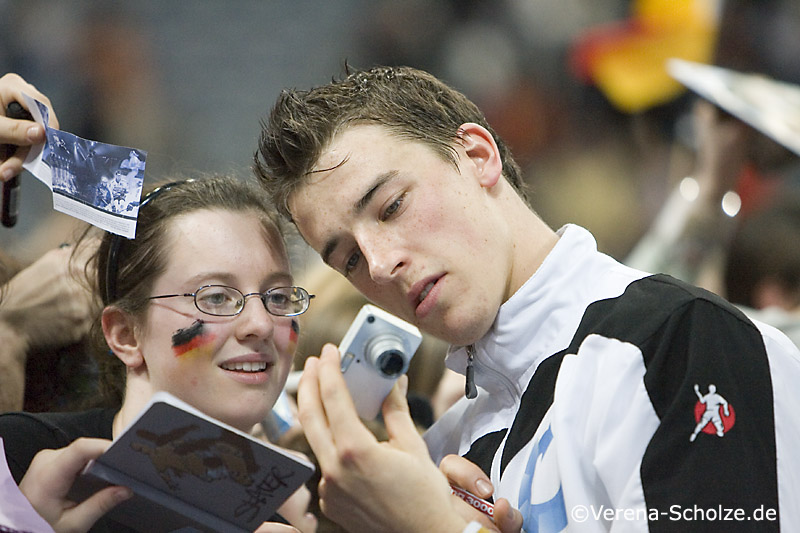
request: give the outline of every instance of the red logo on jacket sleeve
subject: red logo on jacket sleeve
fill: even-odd
[[[694,416],[697,424],[690,438],[690,442],[694,441],[700,432],[708,434],[715,434],[719,437],[723,437],[735,424],[735,412],[733,407],[724,397],[717,393],[716,385],[709,384],[708,389],[708,393],[703,396],[700,392],[699,385],[695,384],[694,390],[698,400],[694,408]]]

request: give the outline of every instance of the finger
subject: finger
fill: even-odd
[[[23,96],[25,94],[46,105],[49,110],[49,120],[48,127],[59,129],[59,123],[52,105],[48,97],[43,94],[33,85],[27,82],[17,74],[10,73],[0,77],[0,103],[2,106],[0,109],[0,114],[4,115],[7,107],[14,100],[27,109],[28,107]]]
[[[120,486],[105,487],[68,511],[65,511],[59,523],[60,528],[69,531],[86,531],[90,529],[96,521],[120,503],[130,498],[134,494],[129,488]]]
[[[35,122],[29,120],[9,118],[3,114],[0,117],[0,143],[21,146],[28,146],[41,143],[45,141],[45,130],[43,126]]]
[[[358,415],[346,384],[340,369],[340,356],[338,350],[334,345],[329,344],[323,347],[318,366],[320,399],[327,417],[332,439],[339,451],[357,448],[365,444],[378,442],[374,435],[363,423]]]
[[[79,438],[68,446],[56,452],[59,456],[57,458],[59,469],[59,475],[52,477],[53,489],[61,490],[65,493],[71,486],[77,476],[90,460],[97,458],[110,446],[111,441],[105,439],[89,438]]]
[[[512,507],[509,501],[505,498],[501,498],[495,503],[494,510],[494,523],[501,533],[519,533],[523,525],[523,518],[520,512]]]
[[[429,454],[426,446],[411,416],[406,398],[408,382],[407,376],[403,375],[397,381],[384,401],[382,409],[384,422],[390,442],[399,448],[421,457],[429,458]]]
[[[25,475],[19,484],[19,488],[38,512],[48,519],[57,520],[61,513],[57,503],[63,500],[80,472],[88,461],[100,455],[110,445],[111,441],[102,439],[79,438],[68,446],[57,450],[47,449],[42,450],[35,455]]]
[[[7,181],[13,177],[19,175],[23,169],[23,164],[29,152],[29,145],[44,142],[45,138],[44,128],[40,125],[26,120],[18,120],[0,116],[0,146],[0,167],[0,180]]]
[[[320,397],[318,371],[319,358],[315,357],[307,357],[302,376],[299,383],[297,392],[298,418],[305,434],[307,440],[319,462],[321,468],[325,469],[328,465],[332,465],[336,459],[336,455],[326,416]]]
[[[468,460],[457,455],[447,455],[441,461],[438,468],[443,472],[451,484],[462,488],[481,498],[486,499],[492,497],[494,490],[493,486],[490,480],[480,467]]]

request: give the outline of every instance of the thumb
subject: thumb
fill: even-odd
[[[411,416],[406,398],[408,379],[407,375],[402,375],[397,381],[384,401],[382,411],[384,422],[390,441],[399,448],[410,452],[416,455],[423,454],[428,457],[427,449]]]
[[[495,504],[494,509],[494,521],[497,528],[503,533],[520,533],[523,525],[523,518],[520,512],[512,507],[506,498],[499,498]]]
[[[88,531],[95,523],[100,518],[120,503],[130,498],[133,494],[130,488],[119,486],[113,486],[104,488],[71,509],[64,512],[55,529],[59,531]]]

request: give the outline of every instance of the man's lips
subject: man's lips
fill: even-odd
[[[443,274],[438,274],[436,275],[427,277],[414,284],[409,292],[408,297],[410,305],[415,309],[422,303],[436,284],[443,276]]]

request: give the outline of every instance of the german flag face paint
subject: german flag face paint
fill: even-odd
[[[294,354],[296,350],[297,346],[298,338],[300,329],[299,322],[295,317],[291,321],[291,329],[289,335],[288,354]]]
[[[203,321],[198,319],[189,327],[177,330],[172,336],[172,345],[173,351],[176,356],[181,358],[190,357],[197,355],[210,353],[213,348],[211,344],[215,336],[209,332],[205,331],[205,326]]]

